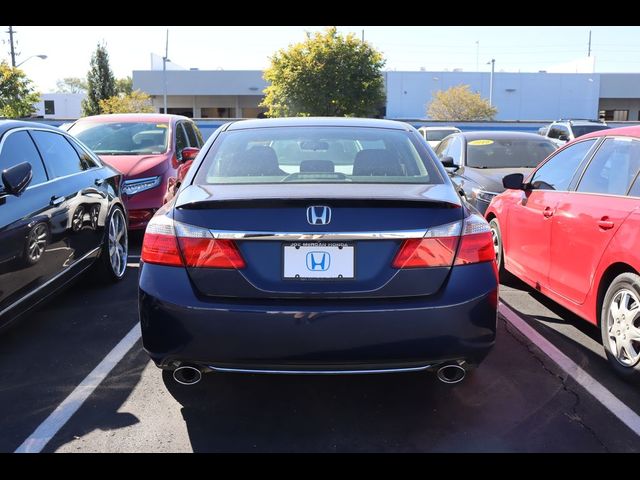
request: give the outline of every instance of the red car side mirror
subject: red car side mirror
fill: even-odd
[[[200,150],[201,149],[191,147],[187,147],[183,149],[182,148],[181,155],[182,157],[180,161],[183,163],[191,160],[195,159],[198,154]]]

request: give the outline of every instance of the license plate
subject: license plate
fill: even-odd
[[[354,279],[354,246],[349,244],[320,242],[318,243],[297,243],[284,246],[284,271],[283,278],[288,279]]]

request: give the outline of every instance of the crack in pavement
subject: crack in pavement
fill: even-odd
[[[516,341],[525,347],[540,364],[544,371],[557,378],[560,382],[564,391],[574,397],[575,401],[571,413],[564,413],[570,420],[578,422],[600,445],[607,454],[611,452],[597,434],[594,429],[587,425],[577,411],[581,402],[578,393],[567,386],[567,377],[558,374],[549,369],[539,355],[539,350],[530,342],[523,339],[522,335],[515,332],[510,324],[505,318],[500,315],[500,317],[504,323],[507,333]]]

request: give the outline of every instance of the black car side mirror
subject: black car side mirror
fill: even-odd
[[[521,173],[515,173],[504,176],[502,182],[505,189],[523,190],[525,189],[524,182],[524,175]]]
[[[558,140],[563,141],[567,141],[569,140],[569,136],[565,134],[562,134],[558,136]]]
[[[19,196],[28,186],[32,179],[32,169],[30,163],[26,162],[22,162],[7,169],[2,172],[2,182],[4,186],[4,191],[2,192],[10,195]]]
[[[454,163],[453,157],[449,156],[444,156],[446,157],[442,157],[440,160],[444,167],[449,168],[457,168],[457,167]]]

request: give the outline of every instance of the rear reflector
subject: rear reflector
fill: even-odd
[[[142,262],[172,266],[183,266],[201,268],[240,269],[245,267],[245,263],[234,241],[230,240],[218,240],[214,239],[208,229],[175,222],[165,216],[159,216],[153,218],[148,224],[143,241],[141,258]]]
[[[404,241],[392,264],[394,268],[402,269],[407,268],[446,267],[489,261],[495,261],[495,254],[489,226],[485,219],[478,215],[473,214],[462,221],[452,223],[431,228],[423,239],[409,239]]]

